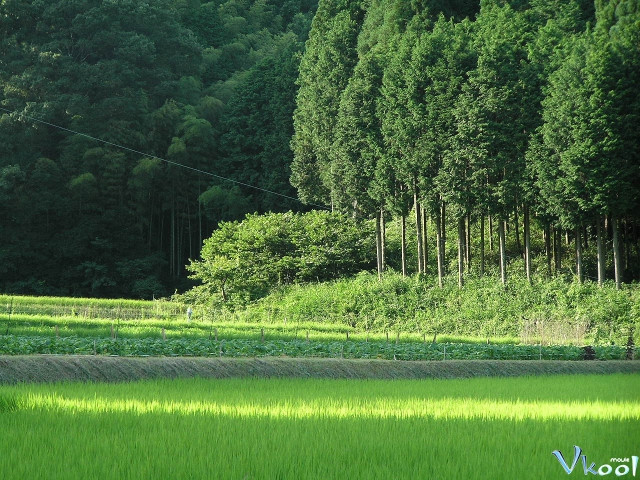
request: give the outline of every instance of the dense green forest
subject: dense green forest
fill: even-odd
[[[616,285],[640,278],[640,138],[640,8],[638,0],[482,0],[363,0],[277,1],[121,0],[33,1],[1,0],[0,15],[0,290],[23,293],[150,297],[189,287],[188,269],[226,302],[229,287],[248,299],[264,295],[272,285],[350,275],[360,269],[435,274],[441,286],[447,274],[457,272],[460,287],[467,276],[493,271],[506,283],[507,273],[520,263],[525,277],[569,271],[578,278],[615,279]],[[303,211],[322,206],[338,215],[246,217],[245,225],[224,223],[205,245],[203,262],[191,262],[219,223],[243,219],[247,213]],[[324,240],[313,225],[332,233]]]
[[[330,204],[332,208],[375,221],[378,273],[385,271],[384,224],[393,217],[402,218],[402,272],[406,272],[406,223],[410,214],[414,217],[418,272],[425,272],[429,266],[426,228],[428,219],[433,219],[439,284],[447,270],[446,239],[456,241],[458,281],[461,286],[474,261],[481,275],[485,270],[485,231],[497,232],[500,276],[505,284],[509,257],[523,257],[527,278],[532,275],[532,222],[544,237],[548,273],[561,268],[563,242],[575,250],[575,274],[581,282],[585,276],[583,253],[589,243],[597,245],[597,281],[602,284],[607,274],[607,252],[612,252],[613,275],[618,288],[623,281],[638,278],[638,237],[640,170],[640,9],[638,0],[595,1],[482,1],[474,18],[459,19],[470,12],[465,4],[448,4],[452,12],[429,1],[372,0],[368,2],[320,2],[300,66],[299,91],[294,119],[292,181],[303,200]],[[507,251],[506,234],[510,227],[515,235],[516,251]],[[479,245],[472,250],[474,234],[479,236]]]
[[[218,0],[207,2],[196,0],[53,0],[1,0],[0,5],[0,245],[0,291],[46,294],[147,297],[162,295],[189,285],[183,265],[199,255],[203,239],[209,236],[219,221],[241,218],[247,213],[305,208],[295,200],[296,192],[289,183],[290,143],[299,58],[318,2],[314,0]],[[216,178],[118,147],[114,144],[220,176]],[[289,199],[218,178],[223,177],[293,197]],[[79,132],[111,143],[105,144],[67,130]]]

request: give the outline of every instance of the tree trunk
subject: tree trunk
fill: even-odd
[[[466,245],[465,247],[467,272],[469,273],[471,269],[471,257],[472,259],[471,250],[471,235],[470,231],[471,227],[471,215],[467,213],[466,220],[465,230],[466,236],[465,241]]]
[[[603,219],[600,214],[597,218],[596,236],[597,245],[597,249],[598,277],[598,285],[602,288],[605,278],[605,265],[606,260],[605,255],[606,255],[604,242],[603,239]]]
[[[494,251],[493,232],[493,220],[492,215],[489,215],[489,245],[490,251]]]
[[[611,217],[610,222],[612,227],[613,241],[614,266],[615,270],[615,278],[616,288],[619,289],[621,288],[622,278],[622,266],[619,236],[618,231],[618,221],[616,217]]]
[[[562,234],[560,229],[554,229],[554,251],[555,269],[555,273],[558,274],[561,269],[561,261],[562,251],[561,240]]]
[[[177,219],[177,236],[176,259],[176,263],[175,267],[176,277],[179,277],[181,273],[181,258],[183,250],[183,246],[184,236],[183,237],[184,229],[184,218],[182,219]]]
[[[575,236],[576,258],[576,272],[578,279],[579,283],[583,283],[584,275],[583,275],[582,252],[581,229],[580,227],[575,227]]]
[[[425,208],[421,208],[422,218],[422,238],[423,246],[422,244],[423,260],[423,269],[424,273],[428,273],[428,240],[427,219],[426,212]]]
[[[547,271],[547,275],[550,277],[552,273],[552,260],[551,237],[551,229],[549,224],[546,224],[544,230],[545,251],[546,255]]]
[[[228,299],[225,287],[225,283],[224,280],[221,284],[221,293],[223,301],[224,302],[226,303]]]
[[[522,245],[521,246],[519,227],[519,220],[518,209],[516,205],[514,219],[515,235],[516,243],[519,254],[522,258],[523,254]]]
[[[379,210],[376,215],[375,227],[376,231],[376,243],[377,265],[378,279],[381,280],[382,276],[382,249],[381,226],[381,215]]]
[[[202,215],[200,198],[201,192],[200,175],[198,178],[198,225],[199,231],[198,244],[198,248],[201,248],[203,240],[202,239]]]
[[[406,215],[403,213],[401,217],[401,261],[402,277],[406,277],[407,273],[406,262]]]
[[[623,267],[623,271],[627,271],[629,267],[629,243],[628,226],[626,220],[623,222],[621,222],[621,237],[622,235],[621,250],[622,248],[621,256],[624,260]]]
[[[505,221],[500,220],[498,224],[499,243],[500,255],[500,265],[501,281],[504,286],[507,280],[506,275],[506,262],[505,227]]]
[[[484,214],[481,214],[480,219],[480,275],[484,275],[485,265],[485,221]]]
[[[189,258],[193,258],[193,242],[192,233],[191,216],[189,203],[187,203],[187,211],[188,227],[187,225],[188,231],[188,236],[189,248],[188,246],[189,254]]]
[[[417,249],[417,266],[419,274],[423,272],[423,264],[422,241],[422,224],[420,211],[421,211],[418,201],[417,193],[414,194],[415,217],[416,227]]]
[[[443,250],[444,248],[444,244],[446,244],[446,205],[444,201],[442,201],[441,208],[441,217],[442,215],[441,222],[442,234],[442,238]],[[444,260],[444,256],[443,254],[443,258]]]
[[[443,282],[444,270],[442,250],[443,250],[443,244],[441,224],[441,218],[439,214],[436,214],[435,218],[436,226],[436,239],[437,255],[438,277],[438,284],[441,289],[443,286]]]
[[[528,205],[524,205],[524,243],[525,249],[524,253],[525,259],[525,269],[528,282],[531,283],[531,262],[530,239],[530,214]]]
[[[464,286],[464,281],[463,274],[464,276],[465,252],[465,218],[461,216],[458,220],[458,284],[460,289]]]
[[[386,223],[384,211],[381,207],[380,215],[381,221],[381,255],[382,271],[384,272],[386,265]]]
[[[149,218],[148,239],[148,249],[151,250],[152,240],[152,232],[154,212],[154,198],[152,198],[151,201],[151,205]]]

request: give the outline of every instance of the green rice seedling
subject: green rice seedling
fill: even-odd
[[[0,387],[0,398],[9,398],[11,407],[0,411],[0,471],[5,479],[40,478],[48,479],[115,478],[323,479],[330,478],[369,479],[407,479],[422,478],[561,479],[567,476],[553,452],[560,449],[571,464],[575,444],[597,468],[620,458],[613,468],[638,455],[640,408],[640,375],[613,375],[449,380],[376,381],[289,379],[167,380],[117,384],[82,384],[24,385]],[[572,476],[583,476],[581,463]]]

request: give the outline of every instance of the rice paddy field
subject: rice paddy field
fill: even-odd
[[[627,472],[623,478],[633,478],[633,456],[640,454],[640,374],[618,374],[436,380],[218,379],[160,380],[112,384],[90,383],[24,384],[0,387],[0,479],[206,479],[565,479],[567,475],[552,451],[560,450],[571,468],[576,444],[595,470]],[[571,476],[584,477],[582,462],[578,461]]]

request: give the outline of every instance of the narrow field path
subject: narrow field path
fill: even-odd
[[[441,361],[403,361],[273,357],[251,358],[150,357],[123,357],[68,355],[32,355],[28,356],[0,356],[0,384],[41,382],[80,381],[115,382],[157,378],[201,377],[207,378],[250,377],[291,377],[380,379],[455,378],[497,376],[526,376],[537,375],[635,373],[640,372],[640,361],[551,361],[463,360]]]

